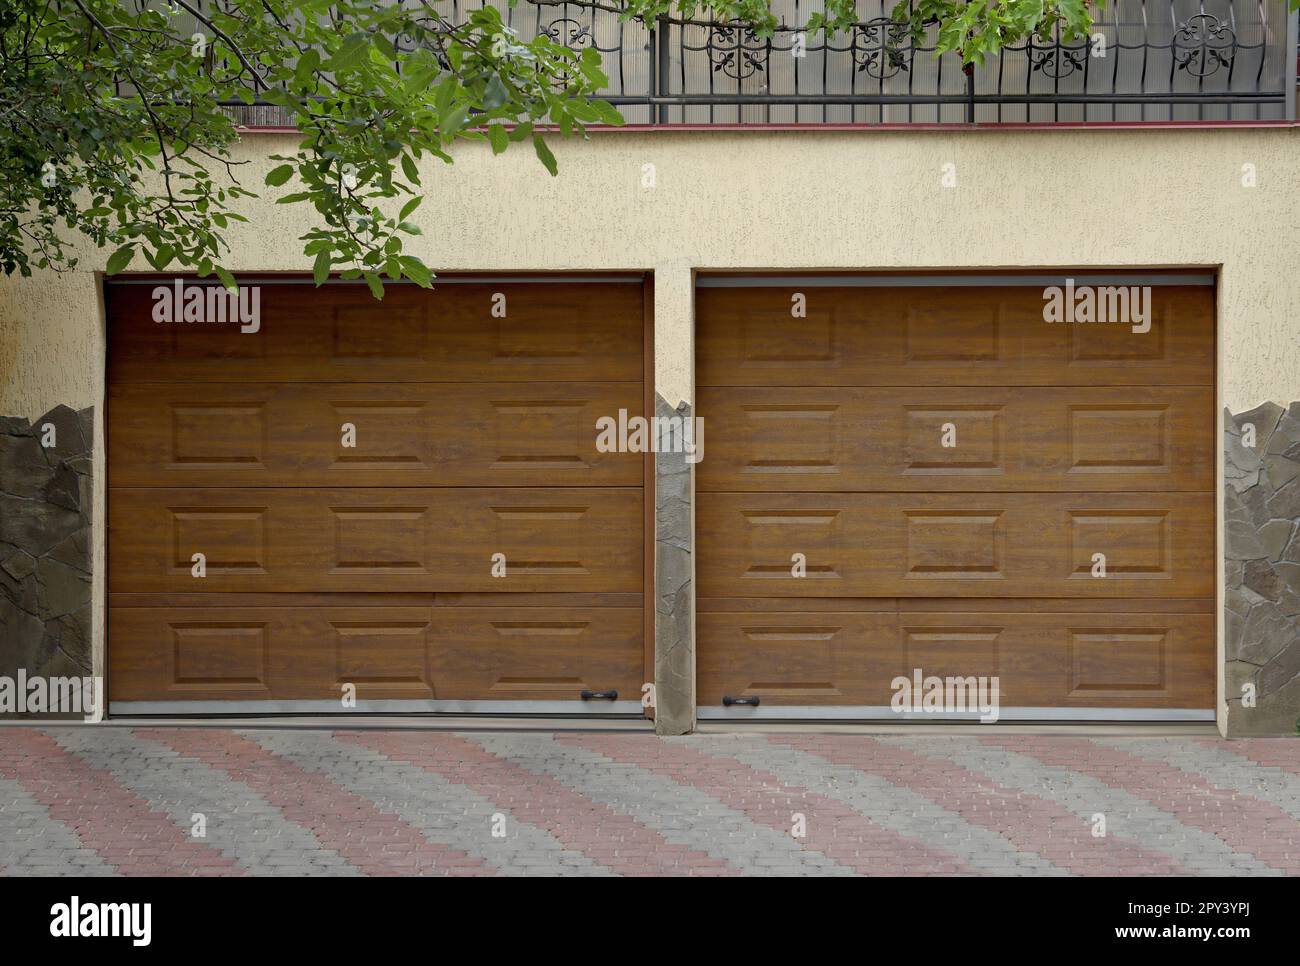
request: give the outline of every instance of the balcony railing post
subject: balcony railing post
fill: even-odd
[[[669,43],[670,26],[666,18],[660,18],[655,33],[662,31],[662,36],[658,38],[657,65],[654,69],[657,74],[656,93],[662,92],[666,93],[669,88],[669,76],[671,69],[671,53]],[[659,106],[658,123],[666,125],[669,121],[669,105],[665,103]]]
[[[1297,70],[1300,59],[1300,12],[1291,11],[1285,2],[1283,6],[1287,20],[1285,62],[1287,79],[1285,86],[1286,97],[1285,110],[1286,119],[1293,121],[1297,120]]]
[[[976,117],[975,85],[974,68],[974,64],[966,64],[962,66],[965,78],[967,98],[966,109],[966,122],[974,125]]]
[[[658,67],[656,47],[658,42],[658,33],[657,24],[647,24],[648,32],[647,94],[646,98],[648,110],[647,119],[649,123],[654,124],[658,121],[655,99],[658,93],[658,85],[657,81]]]

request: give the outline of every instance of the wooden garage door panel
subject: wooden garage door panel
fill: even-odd
[[[1044,322],[1041,287],[862,288],[805,287],[807,318],[791,318],[793,287],[703,288],[696,292],[698,386],[856,386],[1214,385],[1214,295],[1211,287],[1152,286],[1151,330],[1141,334],[1120,323],[1069,324]]]
[[[636,592],[642,588],[642,491],[638,489],[440,489],[114,488],[109,535],[114,560],[109,589],[120,592],[323,591]],[[202,579],[191,575],[194,553],[205,553],[207,573]],[[493,554],[505,554],[506,577],[491,576]]]
[[[643,290],[640,284],[612,283],[555,284],[490,282],[482,284],[442,284],[429,291],[413,286],[389,286],[382,303],[375,300],[364,285],[331,285],[316,289],[308,285],[260,285],[260,331],[243,333],[232,323],[154,323],[153,285],[109,285],[105,296],[112,330],[108,372],[109,383],[136,382],[522,382],[584,380],[640,383],[643,369]],[[504,319],[491,314],[497,293],[506,296]]]
[[[1087,388],[952,388],[897,389],[771,387],[702,389],[698,396],[698,412],[708,427],[706,457],[697,467],[697,489],[728,491],[1140,490],[1213,490],[1215,465],[1213,400],[1204,390],[1168,387],[1115,389]]]
[[[356,685],[358,700],[434,699],[481,700],[579,700],[581,689],[617,689],[624,700],[635,700],[641,687],[642,625],[640,608],[544,607],[451,608],[374,606],[284,607],[233,607],[218,605],[219,596],[211,607],[116,607],[110,611],[109,688],[111,701],[339,700],[345,682]]]
[[[1215,618],[1211,615],[1131,613],[1036,613],[1011,608],[1003,611],[886,614],[841,612],[702,613],[697,617],[699,694],[701,704],[720,705],[724,696],[758,696],[763,705],[827,705],[888,706],[894,693],[890,682],[919,668],[924,676],[999,677],[1000,707],[1092,707],[1204,708],[1213,706]]]
[[[812,596],[1187,597],[1213,593],[1214,553],[1213,494],[858,494],[826,493],[756,494],[700,493],[697,513],[700,595],[724,597]],[[1093,554],[1104,554],[1107,577],[1092,577]],[[806,577],[792,576],[794,554],[804,554]]]
[[[643,682],[643,623],[640,609],[498,608],[435,608],[433,616],[438,633],[431,657],[435,680],[454,683],[455,693],[469,700],[578,700],[584,689],[596,691],[617,690],[621,701],[639,701]]]
[[[596,449],[596,419],[626,410],[633,417],[642,413],[641,385],[632,383],[492,384],[210,384],[197,394],[192,386],[153,383],[113,387],[109,394],[110,478],[116,486],[640,486],[644,462],[640,454],[602,453]],[[343,428],[352,425],[355,445],[345,448]]]

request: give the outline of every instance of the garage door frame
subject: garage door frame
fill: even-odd
[[[268,700],[132,700],[108,702],[107,717],[263,715],[384,714],[639,718],[654,719],[653,707],[643,707],[642,694],[620,695],[617,701],[467,700],[445,699],[358,699],[355,707],[342,712],[338,699]],[[640,285],[642,290],[642,407],[647,416],[654,413],[654,273],[643,270],[581,272],[458,272],[436,275],[434,286],[495,283],[565,284],[620,283]],[[655,571],[654,561],[655,477],[654,452],[642,455],[642,674],[644,682],[654,682]],[[241,285],[315,285],[308,272],[249,272],[240,274]],[[111,278],[100,276],[101,301],[108,286],[171,284],[178,276],[171,273],[127,273]],[[108,396],[109,383],[106,375],[104,382],[105,447],[112,418]],[[106,366],[113,338],[112,319],[105,316]],[[324,287],[365,285],[364,280],[328,279]],[[111,573],[112,546],[105,526],[105,573]],[[105,655],[112,655],[111,622],[105,621]],[[111,482],[106,452],[104,493],[106,513]],[[484,594],[484,606],[500,605],[503,594]],[[111,659],[105,658],[106,692],[111,694]],[[105,613],[110,612],[112,593],[106,585]],[[413,285],[404,279],[387,285]]]
[[[694,289],[725,288],[802,288],[833,287],[933,289],[937,287],[1042,286],[1062,285],[1068,277],[1076,286],[1204,286],[1214,290],[1213,348],[1214,356],[1213,392],[1215,417],[1223,410],[1222,321],[1218,303],[1219,279],[1216,270],[1203,268],[1137,269],[1130,267],[1109,272],[1095,267],[1026,269],[1022,271],[924,270],[897,272],[856,272],[837,270],[803,272],[755,271],[697,272]],[[814,705],[722,706],[700,703],[695,710],[698,719],[714,721],[923,721],[934,723],[980,719],[979,711],[940,713],[895,710],[885,705]],[[1216,720],[1216,708],[1179,708],[1025,707],[1000,708],[999,720],[1057,722],[1199,722]],[[1215,629],[1216,705],[1222,704],[1223,596],[1223,456],[1216,448],[1214,487],[1214,598],[1213,621]],[[1219,440],[1222,427],[1213,425],[1211,439]],[[696,637],[697,656],[701,644]]]

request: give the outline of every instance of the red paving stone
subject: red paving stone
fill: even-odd
[[[1228,741],[1213,739],[1199,739],[1196,744],[1205,747],[1225,750],[1260,765],[1277,768],[1300,778],[1300,738],[1257,738]]]
[[[1031,756],[1047,764],[1067,768],[1140,797],[1176,817],[1181,823],[1214,834],[1236,851],[1250,853],[1269,866],[1291,874],[1300,874],[1300,822],[1276,806],[1240,792],[1223,789],[1208,780],[1158,760],[1129,753],[1080,738],[1010,736],[1004,739],[986,739],[1017,753]],[[1219,746],[1231,748],[1234,742],[1224,742]]]
[[[254,741],[234,733],[207,729],[149,729],[147,736],[168,746],[180,754],[226,772],[233,779],[244,783],[283,812],[284,816],[308,829],[324,847],[334,850],[367,875],[494,875],[497,871],[466,853],[433,841],[394,814],[379,809],[373,802],[343,788],[326,775],[309,771],[264,749]]]
[[[792,840],[860,873],[875,875],[924,875],[969,873],[973,871],[955,855],[937,850],[878,825],[837,800],[801,788],[784,785],[776,775],[728,758],[716,757],[687,747],[681,742],[664,742],[651,736],[561,735],[555,740],[594,751],[612,759],[637,766],[707,794],[757,823],[790,835],[796,813],[805,816],[807,835]]]
[[[335,734],[336,738],[437,774],[454,783],[464,785],[520,820],[545,830],[567,848],[578,851],[612,871],[627,875],[740,875],[739,871],[705,853],[668,841],[655,830],[573,790],[552,777],[522,767],[498,757],[476,743],[452,734],[431,735],[407,732],[360,732]]]
[[[291,756],[267,751],[253,737],[228,729],[140,729],[133,733],[228,774],[280,810],[274,823],[295,822],[312,833],[306,839],[371,875],[492,875],[499,870],[400,817],[402,803],[376,798],[386,786],[384,769],[403,763],[472,791],[522,823],[548,832],[567,852],[525,851],[491,857],[505,871],[567,875],[561,856],[585,855],[600,868],[627,875],[731,875],[782,870],[817,875],[822,855],[849,869],[868,874],[973,874],[1007,865],[1002,851],[986,867],[980,854],[955,856],[872,821],[829,792],[833,778],[801,763],[799,784],[785,784],[755,756],[742,763],[727,754],[729,739],[706,736],[665,741],[647,734],[595,733],[553,735],[555,743],[586,749],[608,759],[587,767],[612,769],[599,777],[624,781],[630,795],[664,795],[664,778],[690,793],[686,816],[714,801],[728,810],[717,834],[727,835],[727,859],[669,841],[654,822],[624,814],[548,773],[548,759],[497,755],[465,736],[426,731],[338,733],[334,740],[376,752],[359,784],[344,785],[330,773],[333,756],[304,760],[324,748],[317,731]],[[128,785],[60,745],[42,728],[0,728],[0,777],[14,781],[46,810],[32,826],[32,811],[0,803],[0,876],[65,867],[92,851],[118,872],[130,875],[232,875],[275,872],[275,868],[244,868],[207,843],[196,841],[154,800],[145,800],[131,788],[156,787],[168,801],[175,797],[156,781]],[[1276,805],[1247,792],[1217,787],[1209,777],[1225,750],[1241,757],[1240,782],[1251,782],[1251,768],[1269,768],[1300,778],[1300,741],[1285,739],[1226,741],[1196,738],[1171,741],[1169,761],[1149,744],[1138,754],[1080,738],[986,734],[965,741],[964,748],[995,745],[1124,791],[1172,815],[1182,826],[1218,836],[1231,850],[1293,875],[1300,874],[1300,823]],[[1189,875],[1193,872],[1154,846],[1114,835],[1094,839],[1088,822],[1045,797],[999,784],[997,774],[959,766],[919,739],[902,745],[861,735],[771,735],[773,755],[804,753],[878,777],[934,803],[1067,871],[1088,875]],[[394,795],[410,792],[413,771],[393,778]],[[776,832],[789,839],[790,851],[760,847]],[[1238,874],[1229,857],[1196,868]],[[796,812],[806,816],[807,837],[790,835]],[[39,822],[65,826],[72,833],[41,836]],[[274,748],[295,749],[292,738],[280,732]],[[1196,773],[1196,751],[1203,749],[1207,774]],[[951,748],[953,739],[940,739],[934,749]],[[1266,779],[1279,787],[1278,771]]]
[[[1023,851],[1036,853],[1061,868],[1080,875],[1187,875],[1189,871],[1167,856],[1113,836],[1093,837],[1090,824],[1052,801],[999,785],[993,777],[977,773],[946,759],[929,757],[864,736],[847,743],[827,736],[772,736],[769,740],[877,776],[917,794],[961,816],[967,822],[998,833]]]
[[[109,771],[92,767],[41,731],[22,729],[5,729],[0,735],[0,775],[18,781],[31,796],[46,807],[51,818],[65,824],[90,849],[118,871],[130,875],[221,875],[246,874],[234,861],[206,844],[190,838],[168,816],[120,784]]]

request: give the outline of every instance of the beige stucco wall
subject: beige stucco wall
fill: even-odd
[[[657,272],[656,322],[659,346],[690,345],[689,268],[854,268],[1166,266],[1220,266],[1225,353],[1225,403],[1236,412],[1268,399],[1284,403],[1300,397],[1300,282],[1296,276],[1300,220],[1300,128],[1265,129],[897,132],[616,132],[555,144],[562,174],[550,179],[526,148],[493,159],[485,145],[461,144],[455,165],[425,164],[430,197],[415,218],[425,233],[413,242],[429,264],[447,270],[651,269]],[[64,277],[0,281],[0,413],[35,415],[51,404],[89,405],[100,390],[94,362],[99,356],[91,274],[81,271]],[[308,224],[311,208],[274,206],[268,200],[249,204],[251,223],[232,232],[231,266],[237,269],[305,270],[297,237]],[[271,153],[292,148],[288,135],[250,135],[238,149],[244,184],[259,187]],[[691,396],[689,353],[659,353],[657,386],[670,403]],[[1242,186],[1244,164],[1254,164],[1258,187]],[[956,165],[957,187],[941,184],[946,164]],[[104,253],[90,253],[82,265],[93,269]],[[647,165],[654,165],[654,187],[645,187]]]
[[[1239,128],[1214,130],[727,132],[610,132],[581,141],[554,141],[561,176],[551,179],[527,149],[492,158],[486,145],[459,145],[456,165],[424,164],[428,199],[415,217],[425,233],[411,244],[435,269],[484,271],[642,269],[655,271],[656,387],[670,404],[692,399],[692,269],[1142,267],[1202,266],[1220,269],[1222,403],[1237,412],[1269,399],[1285,405],[1300,395],[1300,128]],[[56,404],[103,407],[103,335],[95,275],[105,253],[90,252],[77,273],[0,282],[0,414],[34,417]],[[247,206],[251,224],[232,230],[229,266],[237,270],[307,270],[298,237],[309,224],[311,208],[276,206],[266,199]],[[261,134],[248,136],[237,150],[244,185],[259,188],[271,154],[292,151],[295,137]],[[96,547],[103,547],[102,426],[97,431]],[[1243,187],[1243,165],[1253,165],[1257,187]],[[102,559],[96,571],[96,602],[103,606]],[[955,165],[956,187],[943,186],[946,165]]]

